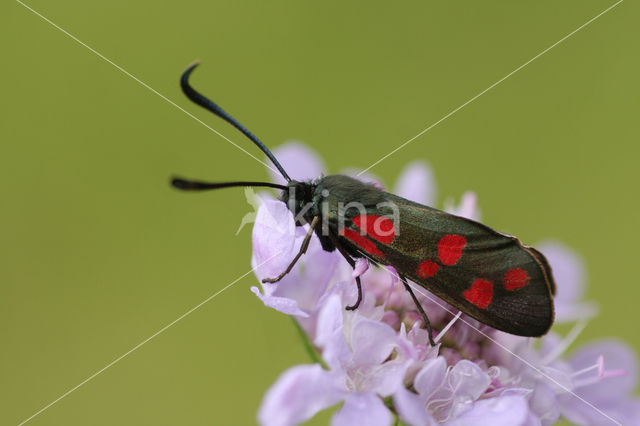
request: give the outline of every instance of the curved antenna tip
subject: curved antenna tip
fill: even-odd
[[[254,135],[246,128],[219,106],[209,99],[195,90],[189,83],[189,78],[192,71],[200,64],[198,60],[189,65],[182,74],[180,80],[180,85],[184,94],[193,102],[211,112],[226,121],[237,129],[249,139],[262,151],[263,151],[275,166],[286,181],[292,180],[270,150]]]
[[[186,83],[186,81],[191,73],[196,67],[200,65],[200,61],[196,60],[186,67],[182,74],[182,78],[181,79],[183,83]]]
[[[190,185],[188,185],[186,180],[175,176],[170,178],[170,185],[175,188],[180,189],[185,189]]]
[[[200,66],[200,60],[194,60],[192,63],[187,66],[186,70],[192,70],[198,66],[199,64]]]

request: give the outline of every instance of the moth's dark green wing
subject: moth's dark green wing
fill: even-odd
[[[540,252],[523,244],[515,237],[503,234],[479,223],[418,204],[385,192],[385,199],[397,206],[400,220],[392,239],[383,241],[373,228],[362,225],[362,218],[353,217],[341,239],[351,250],[356,250],[380,263],[394,266],[399,272],[472,317],[487,325],[509,333],[524,336],[540,336],[546,333],[552,325],[554,316],[552,298],[555,288],[549,264]],[[368,217],[374,218],[383,215],[379,210],[368,208]],[[365,232],[359,240],[352,231]],[[389,210],[385,208],[385,215],[389,215]]]

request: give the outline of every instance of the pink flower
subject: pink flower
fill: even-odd
[[[370,425],[388,425],[393,416],[381,399],[392,395],[404,385],[402,380],[411,360],[411,347],[394,329],[382,322],[364,316],[357,312],[344,311],[344,302],[338,294],[332,294],[319,312],[315,343],[322,349],[322,356],[328,366],[328,370],[321,370],[318,365],[293,367],[284,373],[269,391],[258,415],[261,424],[276,425],[296,424],[308,419],[318,411],[344,400],[344,404],[335,416],[333,423],[337,425],[365,424]],[[380,308],[378,314],[369,312],[374,318],[382,313]],[[297,393],[301,386],[306,391],[302,394]],[[392,353],[396,356],[389,360]]]
[[[306,254],[307,258],[296,267],[277,284],[262,284],[263,293],[253,286],[252,290],[266,305],[283,313],[300,317],[307,317],[316,311],[320,297],[324,294],[331,280],[336,274],[340,259],[333,254],[323,251],[317,238],[313,238]],[[277,276],[284,271],[299,249],[306,232],[305,228],[295,227],[293,216],[284,203],[274,200],[265,200],[258,211],[253,231],[253,249],[252,264],[259,279]],[[306,268],[300,268],[303,263]],[[344,271],[349,270],[343,266]]]
[[[551,262],[558,287],[556,302],[558,322],[575,322],[574,329],[563,338],[552,332],[537,341],[496,331],[464,315],[454,316],[456,310],[427,292],[418,296],[428,314],[437,336],[435,348],[430,346],[415,306],[391,267],[371,268],[361,260],[354,272],[337,252],[325,253],[314,235],[308,251],[295,268],[277,284],[262,284],[252,289],[264,304],[296,319],[321,357],[316,364],[295,366],[284,372],[266,394],[258,413],[258,421],[264,425],[292,425],[306,421],[322,410],[343,403],[331,422],[336,425],[390,425],[398,418],[410,425],[551,425],[561,418],[583,425],[634,424],[640,416],[640,401],[632,395],[638,381],[636,355],[621,342],[607,341],[584,346],[567,359],[562,358],[590,317],[597,313],[596,305],[581,300],[585,274],[579,257],[564,245],[554,242],[543,243],[538,246]],[[294,227],[294,219],[283,202],[266,199],[259,209],[253,231],[253,263],[258,279],[276,276],[285,269],[300,247],[307,229]],[[425,163],[414,162],[403,171],[393,192],[418,202],[434,205],[436,191],[431,171]],[[294,179],[314,179],[324,172],[323,164],[310,149],[294,142],[274,151]],[[466,193],[458,206],[448,202],[447,210],[476,220],[480,217],[475,194]],[[357,295],[353,279],[356,274],[362,278],[365,299],[356,311],[346,311],[344,307],[353,303]],[[378,178],[369,175],[368,179],[383,185]]]
[[[582,261],[578,254],[565,245],[559,242],[551,240],[547,240],[538,244],[537,247],[546,257],[552,268],[554,276],[557,282],[563,284],[558,286],[557,293],[554,299],[556,311],[556,322],[568,322],[580,319],[590,318],[596,315],[598,311],[597,304],[592,301],[582,301],[582,298],[585,286],[586,274]]]
[[[632,396],[637,386],[638,374],[638,367],[635,353],[625,344],[617,340],[607,339],[584,346],[568,359],[568,363],[572,376],[575,393],[582,398],[623,424],[638,424],[640,420],[640,401]],[[583,401],[570,394],[563,393],[558,396],[561,414],[568,420],[577,424],[597,424],[602,423],[602,416],[594,410],[585,410]],[[605,361],[608,365],[615,366],[614,370],[605,369]]]

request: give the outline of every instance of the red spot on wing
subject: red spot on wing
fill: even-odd
[[[513,291],[523,287],[529,283],[530,279],[526,271],[520,268],[512,268],[507,271],[504,275],[503,280],[504,287],[509,291]]]
[[[360,232],[344,228],[346,229],[341,230],[340,234],[351,241],[365,251],[373,255],[380,257],[384,257],[383,253],[377,248],[373,242],[369,240],[364,236],[360,234]]]
[[[466,239],[462,236],[453,234],[443,236],[438,243],[438,253],[440,261],[445,265],[454,265],[458,261],[462,254],[462,250],[466,245]]]
[[[438,270],[439,269],[439,265],[431,261],[426,260],[421,262],[418,266],[417,271],[417,275],[422,278],[426,278],[433,277]]]
[[[470,302],[482,309],[486,309],[490,305],[493,295],[493,283],[489,281],[480,278],[475,280],[470,288],[463,292],[464,297]]]
[[[392,220],[386,217],[374,215],[360,215],[353,218],[352,221],[355,225],[372,238],[384,244],[389,244],[394,240],[396,231]]]

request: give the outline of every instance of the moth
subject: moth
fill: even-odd
[[[192,101],[233,125],[264,152],[286,181],[287,185],[265,182],[240,181],[213,183],[177,178],[172,178],[172,185],[181,190],[194,191],[246,186],[281,189],[280,200],[286,204],[295,217],[297,226],[310,226],[297,255],[279,276],[262,280],[269,283],[276,283],[287,274],[306,251],[315,232],[323,249],[330,252],[337,250],[354,269],[355,259],[365,257],[375,264],[393,266],[414,301],[428,331],[430,342],[434,345],[429,319],[407,281],[412,281],[481,323],[514,335],[536,337],[544,335],[553,324],[555,284],[548,261],[534,248],[522,244],[516,237],[496,231],[480,223],[413,202],[382,190],[375,186],[344,175],[331,175],[304,182],[292,180],[270,150],[253,134],[216,104],[191,87],[189,77],[198,64],[194,63],[186,69],[180,79],[182,91]],[[356,310],[362,300],[361,279],[356,276],[357,300],[345,309]]]

